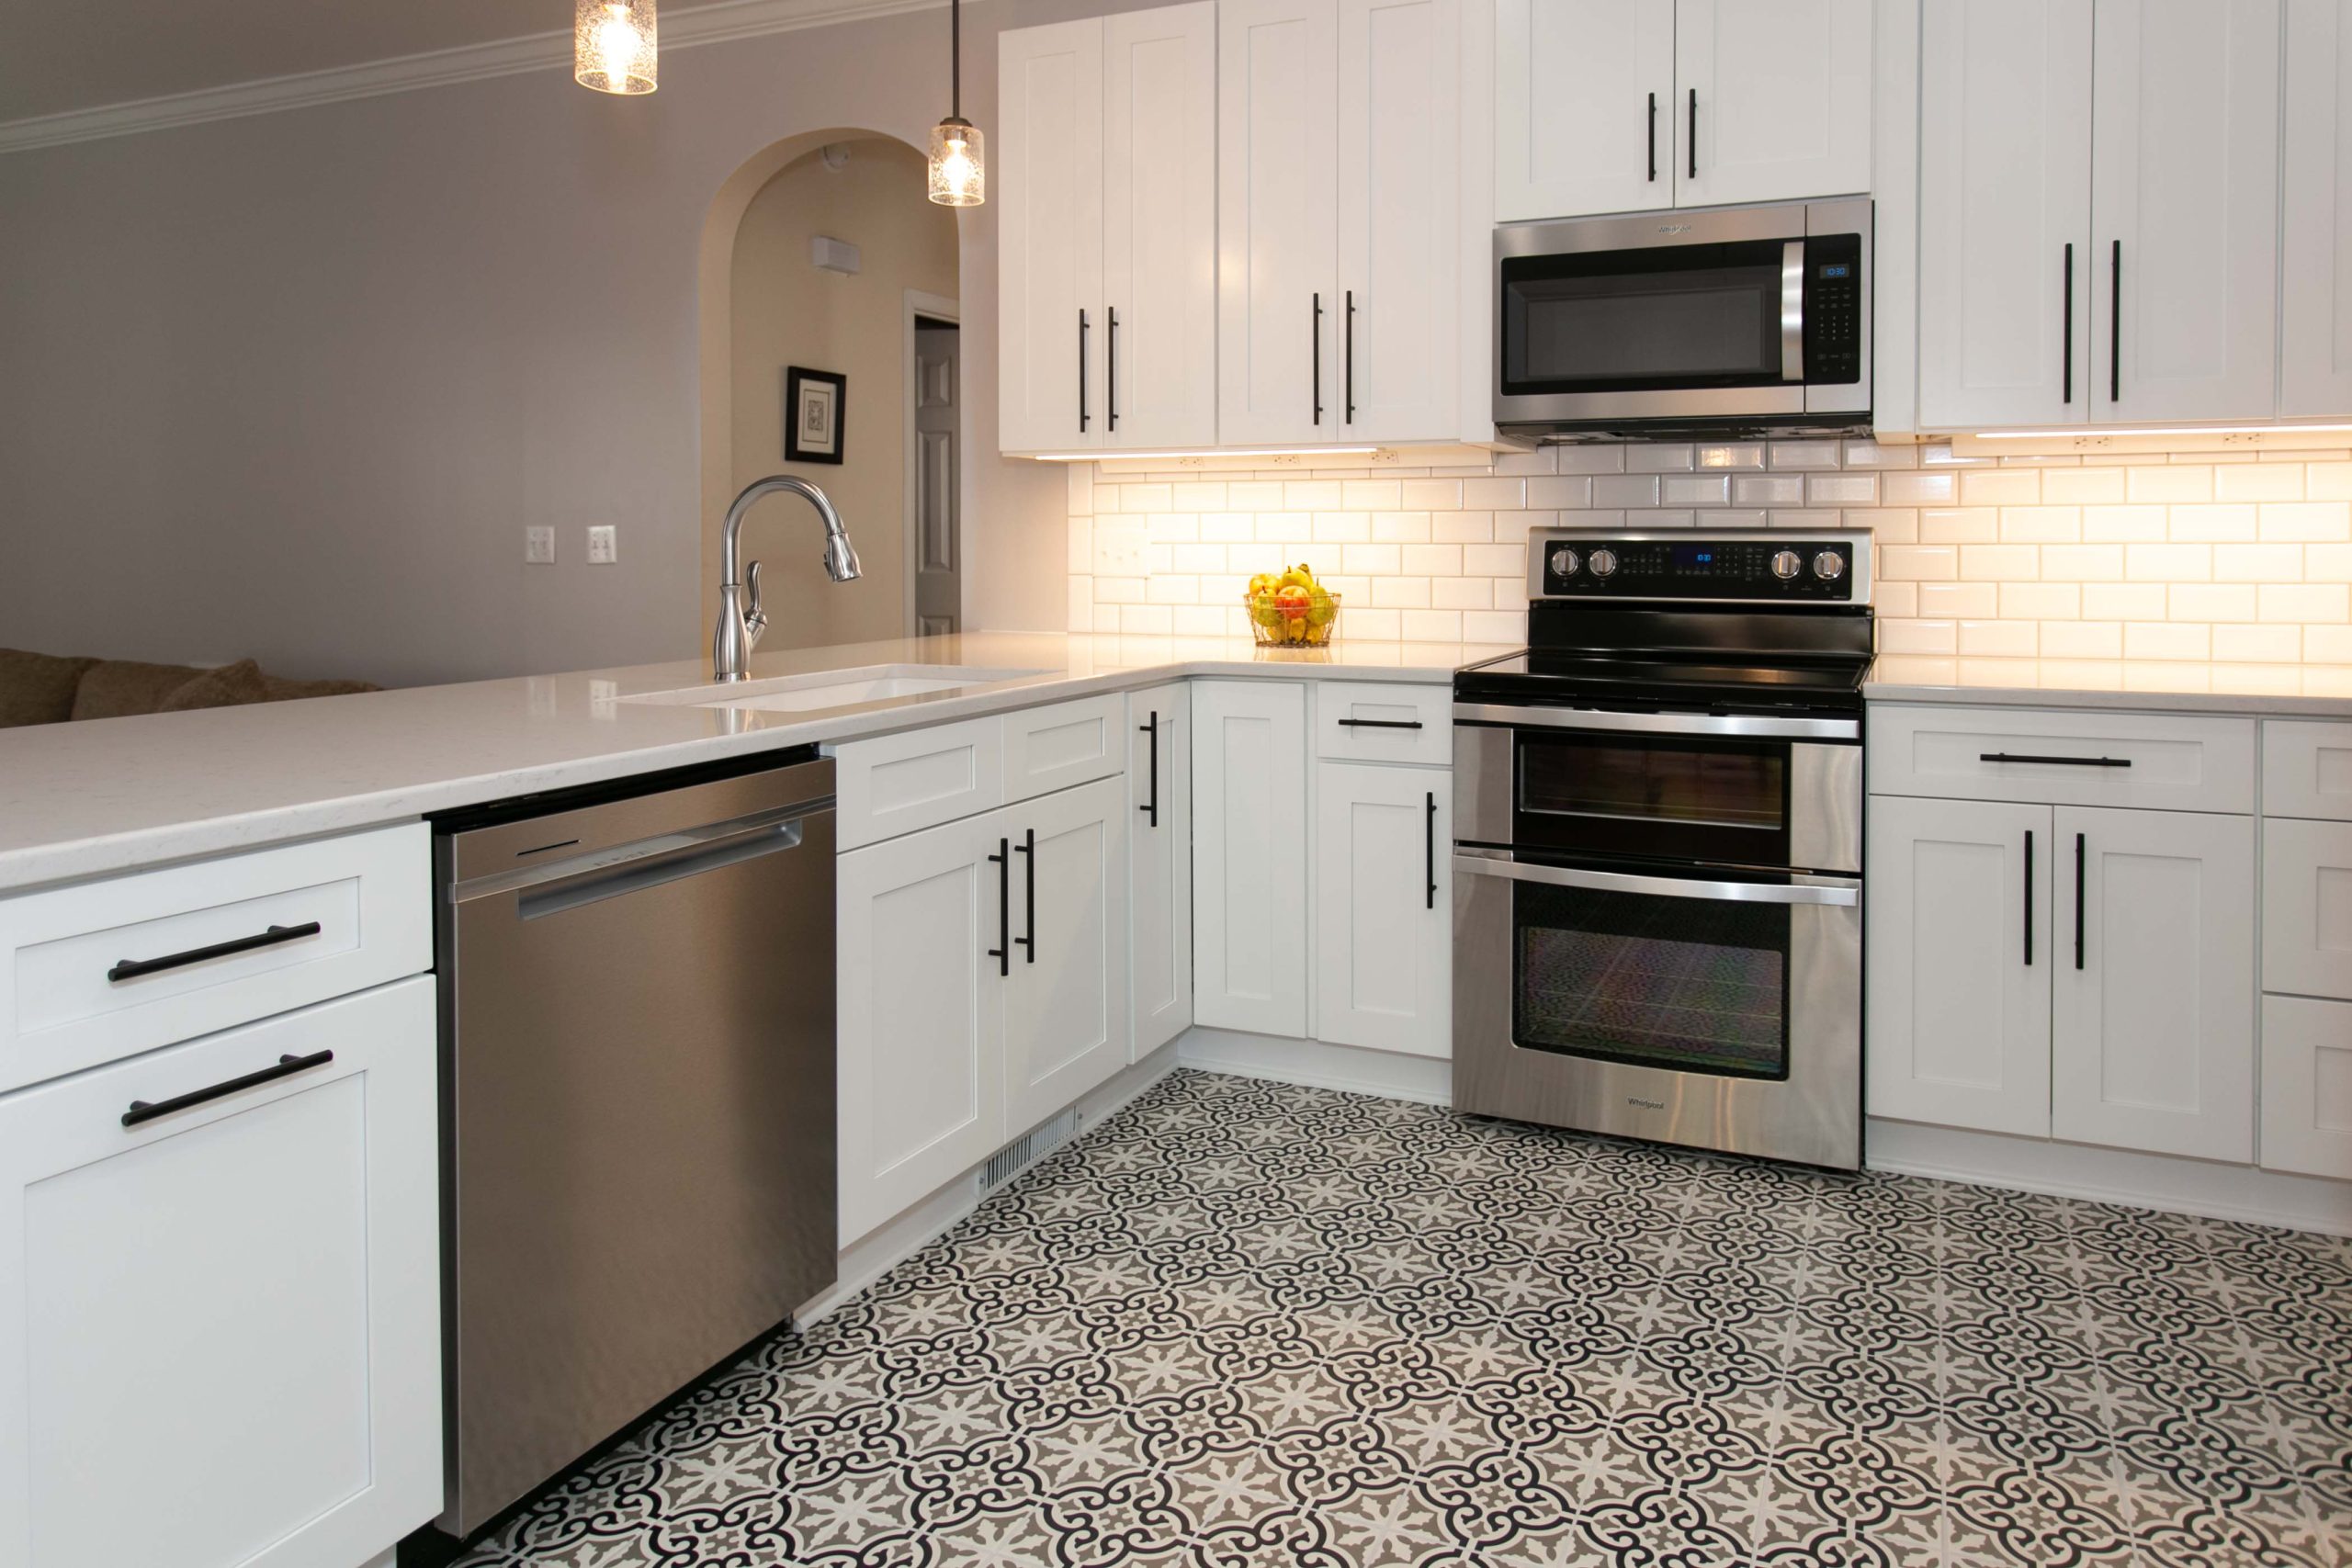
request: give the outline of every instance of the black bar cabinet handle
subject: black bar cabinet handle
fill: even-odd
[[[987,950],[987,955],[1000,959],[1000,976],[1009,976],[1010,970],[1009,907],[1009,870],[1011,847],[1009,839],[1000,838],[1000,852],[986,858],[1000,868],[1000,945]]]
[[[2111,768],[2130,768],[2132,764],[2131,760],[2107,757],[2086,757],[1991,752],[1980,754],[1980,761],[1997,763],[2038,764]]]
[[[1158,828],[1159,726],[1157,711],[1152,710],[1147,726],[1137,727],[1148,739],[1148,795],[1147,803],[1139,808],[1146,814],[1150,826]]]
[[[1352,378],[1353,330],[1357,311],[1351,289],[1345,292],[1344,353],[1343,359],[1344,423],[1351,424],[1356,421]]]
[[[1118,419],[1117,401],[1116,348],[1118,322],[1114,307],[1106,307],[1107,329],[1106,350],[1107,355],[1106,385],[1107,429],[1115,433]]]
[[[2085,968],[2085,903],[2086,835],[2079,833],[2075,836],[2075,901],[2074,943],[2075,949],[2075,967],[2079,971]]]
[[[1320,399],[1320,323],[1323,312],[1318,291],[1312,295],[1311,370],[1313,423],[1319,426],[1323,410]]]
[[[1696,135],[1697,96],[1695,86],[1689,90],[1688,126],[1688,177],[1693,179],[1697,177]]]
[[[121,981],[316,935],[322,930],[319,922],[311,921],[293,926],[272,925],[262,932],[153,959],[119,961],[106,972],[109,983]]]
[[[2120,402],[2120,237],[2112,242],[2110,270],[2110,402]]]
[[[1421,721],[1398,721],[1347,717],[1340,717],[1334,722],[1344,727],[1417,730],[1426,728]]]
[[[1080,400],[1079,423],[1081,433],[1087,431],[1089,423],[1088,403],[1088,340],[1090,328],[1087,310],[1081,307],[1079,312],[1079,388]]]
[[[1012,846],[1012,852],[1024,855],[1025,905],[1026,935],[1012,941],[1025,949],[1025,962],[1034,965],[1035,955],[1035,939],[1036,908],[1035,857],[1035,834],[1034,828],[1026,830],[1024,842]]]
[[[2070,404],[2072,400],[2072,376],[2073,365],[2072,340],[2074,308],[2073,281],[2074,261],[2074,245],[2069,242],[2064,247],[2064,260],[2063,318],[2064,344],[2062,355],[2063,368],[2063,401]]]
[[[1657,110],[1657,95],[1653,92],[1647,95],[1647,181],[1654,183],[1657,178],[1656,137]]]
[[[119,1120],[126,1128],[333,1062],[334,1054],[329,1048],[306,1056],[282,1055],[277,1064],[231,1079],[158,1102],[133,1100]]]
[[[2023,908],[2024,911],[2024,963],[2027,967],[2033,965],[2033,919],[2034,899],[2033,874],[2034,857],[2034,832],[2027,829],[2024,836]]]
[[[1434,909],[1437,883],[1435,875],[1434,837],[1437,813],[1437,805],[1433,792],[1427,792],[1425,795],[1426,803],[1425,829],[1425,863],[1426,890],[1425,908]]]

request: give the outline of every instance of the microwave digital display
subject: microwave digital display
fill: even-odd
[[[1818,276],[1825,279],[1841,279],[1850,277],[1852,274],[1851,264],[1823,265],[1818,270]]]

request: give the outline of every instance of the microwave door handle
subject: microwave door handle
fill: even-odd
[[[1802,382],[1804,378],[1804,346],[1805,244],[1801,239],[1784,243],[1781,281],[1781,373],[1784,382]]]
[[[1819,877],[1784,883],[1752,883],[1634,874],[1457,854],[1452,863],[1456,874],[1482,875],[1560,886],[1717,902],[1741,902],[1788,906],[1809,905],[1854,908],[1859,902],[1860,883],[1856,879]]]

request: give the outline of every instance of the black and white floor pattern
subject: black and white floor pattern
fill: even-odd
[[[1890,1176],[1843,1178],[1475,1120],[1423,1106],[1183,1071],[1047,1161],[802,1339],[778,1341],[535,1506],[464,1562],[534,1568],[902,1564],[951,1568],[1095,1564],[1383,1568],[1389,1564],[1566,1565],[2180,1565],[2190,1568],[2352,1564],[2352,1242]]]

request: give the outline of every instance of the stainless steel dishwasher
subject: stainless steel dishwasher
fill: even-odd
[[[741,762],[452,815],[435,823],[442,1059],[447,1492],[440,1529],[462,1538],[783,1320],[836,1278],[833,763],[802,748],[751,773]]]

